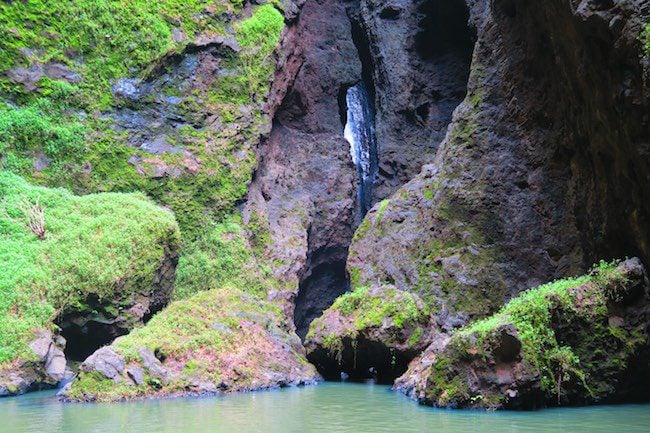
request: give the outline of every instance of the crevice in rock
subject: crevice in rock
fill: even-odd
[[[476,33],[468,27],[469,12],[464,1],[460,0],[430,0],[420,5],[419,12],[423,14],[423,18],[420,23],[420,32],[416,35],[415,48],[423,59],[431,59],[449,54],[453,54],[459,57],[470,58],[476,37]],[[470,72],[468,64],[467,72]]]
[[[349,290],[349,281],[345,269],[345,259],[347,255],[347,249],[334,251],[325,249],[311,253],[307,266],[308,270],[300,282],[298,295],[295,301],[294,322],[296,327],[296,331],[300,338],[304,340],[312,321],[320,316],[334,301],[338,297]]]
[[[362,80],[365,84],[367,90],[371,101],[374,101],[375,95],[375,90],[373,77],[374,71],[374,63],[370,48],[370,42],[366,33],[357,19],[350,15],[350,21],[352,40],[357,50],[358,55],[362,68]]]
[[[352,160],[356,167],[358,178],[358,188],[357,199],[359,211],[359,217],[363,218],[372,206],[372,188],[378,172],[378,158],[377,145],[375,135],[374,108],[368,87],[363,80],[356,85],[349,88],[346,93],[346,121],[344,129],[344,137],[349,143]]]
[[[335,299],[350,289],[349,277],[346,272],[348,249],[354,230],[373,203],[372,196],[372,188],[378,169],[376,142],[374,138],[374,110],[375,92],[373,80],[373,72],[374,66],[367,34],[357,19],[347,9],[346,16],[349,27],[348,42],[352,43],[361,67],[360,75],[357,68],[356,78],[352,81],[341,76],[335,79],[339,84],[336,100],[341,125],[339,130],[340,137],[345,136],[350,144],[350,153],[357,169],[359,187],[355,198],[356,206],[355,215],[346,220],[344,231],[349,234],[334,245],[322,246],[323,233],[318,233],[318,228],[312,225],[309,230],[307,258],[299,280],[299,290],[294,302],[294,322],[297,334],[304,340],[311,322],[331,306]],[[284,111],[291,111],[291,106],[295,104],[290,100],[293,88],[281,106]],[[356,146],[349,140],[353,134],[358,137]],[[352,121],[356,122],[351,130],[348,122]],[[351,105],[351,96],[355,103],[354,109]],[[284,121],[282,113],[278,113],[280,118]],[[339,7],[343,8],[343,3],[339,3]]]

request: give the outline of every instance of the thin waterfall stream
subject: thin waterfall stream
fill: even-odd
[[[365,84],[362,80],[360,83],[349,88],[346,94],[347,120],[344,130],[344,136],[350,144],[350,150],[353,162],[357,168],[359,182],[358,199],[361,217],[365,215],[372,205],[372,189],[378,169],[378,157],[375,136],[374,113],[373,103]]]

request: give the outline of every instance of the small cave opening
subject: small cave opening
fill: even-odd
[[[393,384],[395,380],[406,372],[409,364],[418,354],[418,350],[395,351],[383,344],[376,341],[371,341],[362,335],[352,338],[344,337],[341,342],[341,349],[337,357],[332,356],[328,349],[320,347],[308,355],[309,361],[313,363],[325,380],[334,381],[343,379],[355,382],[364,382],[370,380],[382,384]]]
[[[128,330],[116,325],[109,319],[104,318],[101,314],[92,314],[87,315],[74,315],[66,316],[56,322],[57,326],[61,328],[61,335],[66,339],[66,345],[64,351],[67,360],[77,362],[81,362],[101,347],[109,344],[119,336],[127,334]]]
[[[468,60],[467,64],[469,72],[469,63],[476,38],[476,31],[468,26],[469,12],[467,6],[463,0],[429,0],[419,8],[419,12],[424,15],[420,23],[420,31],[416,37],[416,49],[423,58],[429,59],[451,53],[456,53]]]
[[[347,292],[350,288],[345,269],[345,259],[333,261],[329,260],[318,264],[308,270],[300,282],[298,294],[295,301],[294,322],[298,336],[304,341],[312,321],[320,316],[328,308],[332,305],[336,298]],[[316,253],[316,261],[321,257],[328,258],[320,253]]]

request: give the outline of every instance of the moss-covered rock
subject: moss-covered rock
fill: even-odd
[[[118,191],[143,191],[174,211],[183,230],[195,235],[198,228],[215,217],[220,218],[233,213],[233,205],[244,197],[256,163],[254,148],[270,124],[263,107],[275,67],[274,53],[284,26],[283,14],[270,4],[255,7],[248,17],[241,2],[195,0],[190,2],[139,0],[125,4],[104,0],[96,2],[13,2],[0,6],[0,49],[4,60],[0,68],[0,93],[8,103],[0,103],[0,166],[43,184],[66,187],[77,192]]]
[[[316,370],[306,361],[298,336],[286,332],[286,320],[277,307],[250,294],[231,287],[201,292],[185,300],[177,301],[156,316],[146,325],[115,341],[111,346],[101,349],[82,364],[80,373],[65,393],[66,399],[78,401],[111,401],[136,398],[246,391],[309,383],[318,380]]]
[[[383,382],[390,382],[404,372],[409,362],[429,344],[435,325],[427,307],[417,295],[399,290],[392,285],[359,288],[338,298],[330,308],[326,310],[322,316],[312,322],[305,343],[308,359],[328,378],[338,378],[342,372],[355,379],[370,377],[374,377]]]
[[[35,331],[58,331],[60,325],[64,334],[96,325],[94,332],[104,331],[113,336],[125,333],[167,303],[172,291],[180,241],[178,227],[172,214],[158,207],[141,194],[125,194],[111,193],[76,196],[65,190],[32,186],[21,178],[6,172],[0,172],[0,312],[0,371],[12,370],[27,362],[41,361],[29,343],[36,339]]]
[[[427,404],[438,406],[500,408],[533,408],[543,406],[615,401],[646,396],[650,378],[648,371],[650,303],[650,288],[645,270],[637,258],[617,264],[602,263],[588,275],[556,281],[527,291],[507,304],[496,314],[455,332],[450,339],[436,342],[411,364],[407,373],[396,382],[396,388]]]

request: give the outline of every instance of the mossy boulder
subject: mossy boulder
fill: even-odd
[[[648,332],[650,317],[650,288],[645,270],[639,259],[632,259],[616,264],[602,263],[588,275],[556,281],[527,291],[507,304],[495,315],[472,324],[433,344],[411,364],[407,373],[396,381],[395,387],[426,404],[444,407],[519,408],[528,409],[546,406],[612,402],[647,397],[650,376],[649,372],[650,336]]]
[[[409,362],[429,344],[435,328],[434,320],[425,304],[417,295],[399,290],[389,285],[359,288],[338,298],[331,307],[326,310],[322,316],[312,322],[305,341],[308,358],[326,378],[338,379],[343,372],[353,379],[360,379],[373,377],[382,382],[390,382],[404,372]]]
[[[201,292],[187,299],[174,302],[156,316],[144,327],[137,329],[96,352],[81,365],[81,371],[64,394],[66,399],[77,401],[110,401],[149,397],[165,397],[181,395],[199,395],[273,388],[310,383],[319,379],[316,370],[307,362],[299,339],[295,334],[286,332],[285,318],[277,307],[249,293],[228,287]]]
[[[125,333],[163,307],[168,301],[172,292],[179,247],[179,229],[171,212],[158,207],[141,194],[125,194],[111,193],[76,196],[65,190],[32,186],[21,178],[6,172],[0,172],[0,336],[0,371],[6,373],[32,361],[41,362],[44,358],[38,356],[30,343],[38,339],[34,332],[62,332],[68,339],[69,350],[82,349],[85,344],[103,345],[102,338],[110,339]]]

